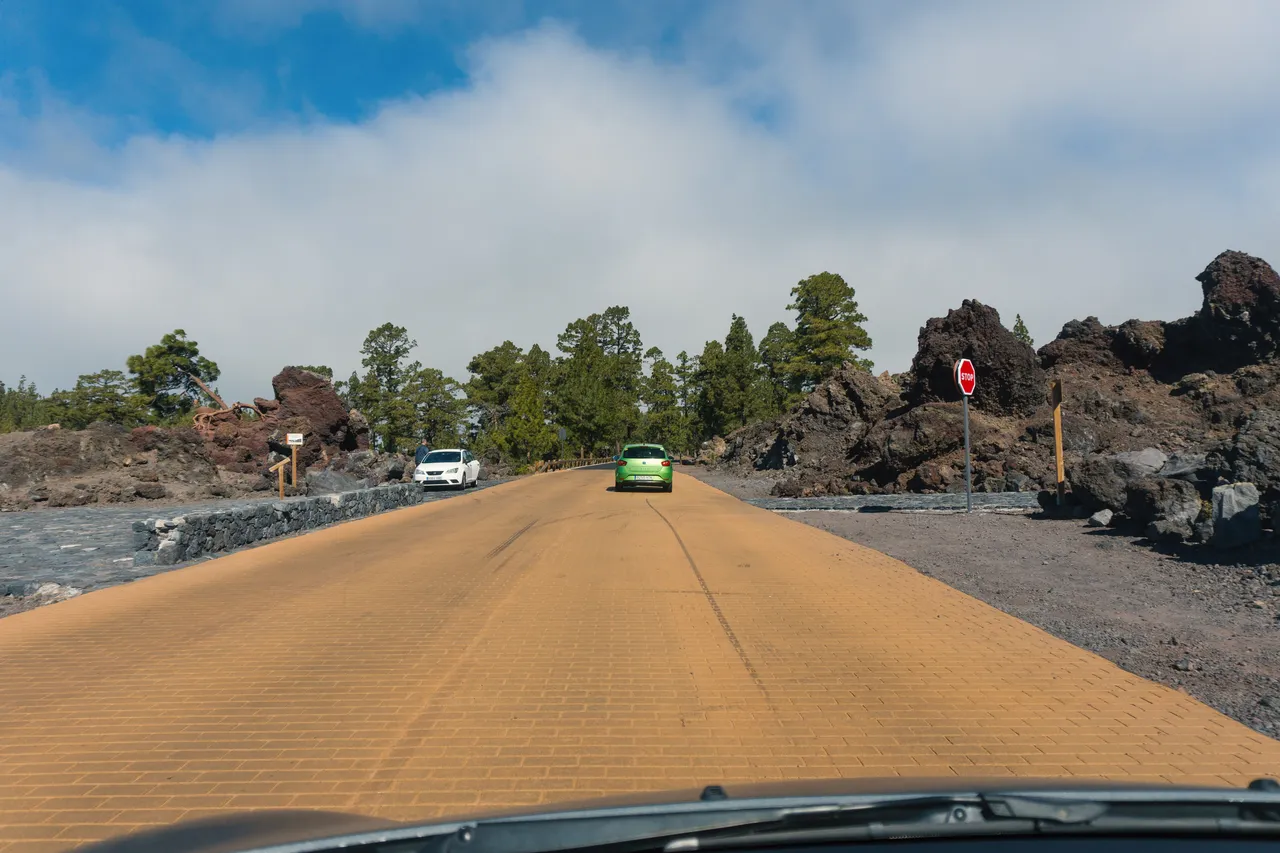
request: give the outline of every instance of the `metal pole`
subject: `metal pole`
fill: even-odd
[[[965,467],[966,489],[966,512],[972,512],[972,486],[970,452],[969,411],[968,395],[963,395],[964,428]]]

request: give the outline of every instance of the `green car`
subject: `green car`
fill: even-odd
[[[623,491],[644,487],[660,487],[667,492],[672,492],[673,464],[663,446],[655,444],[635,444],[624,446],[615,466],[615,491]]]

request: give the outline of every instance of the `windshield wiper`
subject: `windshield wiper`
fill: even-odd
[[[845,794],[733,799],[720,786],[708,786],[699,800],[498,817],[411,826],[392,824],[368,828],[368,820],[329,814],[329,825],[291,813],[273,818],[270,814],[211,819],[97,843],[87,848],[98,853],[148,853],[179,850],[193,853],[324,853],[339,850],[385,853],[560,853],[591,850],[612,853],[668,853],[889,839],[1062,834],[1280,837],[1280,786],[1260,781],[1248,789],[1083,788],[976,789],[882,794]],[[324,830],[356,822],[340,835]]]
[[[867,798],[861,802],[695,813],[619,816],[602,823],[589,818],[535,826],[526,821],[482,823],[446,840],[431,853],[549,853],[606,847],[613,853],[688,853],[692,851],[890,839],[1043,834],[1140,834],[1280,836],[1280,816],[1274,803],[1254,804],[1223,799],[1115,798],[1082,792],[1069,795],[965,794]],[[692,821],[703,824],[699,829],[686,828]]]
[[[827,811],[785,816],[782,820],[763,824],[750,824],[667,840],[662,847],[663,853],[686,853],[690,851],[889,839],[1042,834],[1172,834],[1247,835],[1280,836],[1280,814],[1272,807],[1253,807],[1232,802],[1118,801],[1091,798],[1071,799],[1009,795],[962,795],[925,797],[891,803],[838,807]]]

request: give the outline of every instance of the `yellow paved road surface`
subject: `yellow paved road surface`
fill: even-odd
[[[52,850],[150,825],[249,807],[310,807],[349,810],[400,819],[715,782],[865,775],[1082,775],[1241,784],[1256,776],[1280,774],[1280,746],[1181,694],[1137,678],[878,553],[740,502],[682,475],[673,494],[612,493],[610,472],[595,470],[545,475],[336,527],[0,620],[0,850]]]

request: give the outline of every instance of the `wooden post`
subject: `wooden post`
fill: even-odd
[[[298,446],[292,446],[291,473],[291,484],[296,490],[297,484],[297,462]]]
[[[1062,395],[1062,380],[1054,380],[1051,386],[1051,404],[1053,408],[1053,417],[1055,448],[1056,472],[1056,501],[1058,506],[1062,506],[1065,499],[1065,469],[1063,455],[1062,419],[1061,413]]]
[[[286,458],[272,466],[269,470],[277,473],[278,477],[278,492],[280,499],[284,499],[284,490],[285,480],[284,467],[290,464],[290,460]]]

